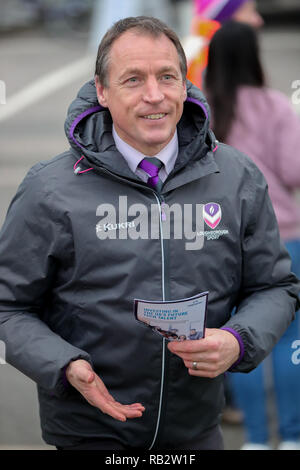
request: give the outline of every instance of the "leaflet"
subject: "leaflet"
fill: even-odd
[[[202,292],[192,297],[171,301],[150,301],[139,299],[134,299],[134,311],[136,319],[152,329],[155,332],[171,341],[196,340],[204,337],[205,333],[206,316],[208,299],[208,292]]]

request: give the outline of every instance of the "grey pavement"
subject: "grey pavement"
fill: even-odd
[[[0,226],[2,225],[9,204],[18,186],[31,166],[41,160],[47,160],[68,148],[63,128],[67,108],[82,84],[93,76],[93,67],[82,70],[82,75],[69,82],[54,92],[38,100],[31,105],[22,109],[6,120],[2,120],[0,126],[1,149],[0,158]],[[81,58],[86,54],[88,37],[83,34],[79,36],[62,35],[58,36],[40,31],[29,31],[0,37],[0,79],[6,83],[7,105],[0,106],[8,106],[11,97],[34,81]],[[0,365],[0,449],[53,449],[42,441],[40,430],[37,396],[35,384],[21,373],[8,365]],[[295,80],[300,80],[300,31],[289,27],[267,28],[262,34],[263,56],[268,72],[270,84],[279,89],[291,98],[293,93],[292,84]],[[226,449],[239,449],[244,441],[243,426],[223,426]],[[294,104],[296,110],[300,113],[300,105]]]

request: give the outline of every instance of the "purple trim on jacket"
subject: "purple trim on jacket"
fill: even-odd
[[[69,131],[69,136],[73,141],[75,144],[81,148],[83,148],[76,139],[75,140],[74,133],[75,129],[79,122],[87,116],[94,113],[95,112],[101,111],[103,108],[102,106],[98,105],[88,109],[76,117],[77,118],[73,121]]]
[[[208,114],[206,109],[203,103],[200,103],[202,102],[198,100],[190,97],[189,96],[186,100],[186,102],[191,102],[201,107],[205,115],[206,119],[208,119]]]
[[[237,340],[239,344],[240,348],[240,352],[238,360],[233,364],[232,365],[228,370],[231,371],[242,361],[245,351],[243,342],[241,337],[238,332],[228,327],[223,327],[222,330],[230,332]]]

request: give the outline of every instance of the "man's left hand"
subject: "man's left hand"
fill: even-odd
[[[228,370],[239,358],[240,351],[240,347],[238,342],[234,335],[225,330],[210,328],[205,329],[205,337],[201,339],[197,340],[173,341],[168,343],[168,349],[181,358],[188,369],[189,374],[194,376],[214,378]],[[197,363],[197,370],[193,370],[193,363]]]

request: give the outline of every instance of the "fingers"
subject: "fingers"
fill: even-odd
[[[204,350],[205,350],[205,344],[203,347],[203,343],[204,339],[200,339],[202,340],[192,340],[178,341],[173,341],[168,343],[168,348],[172,353],[176,354],[191,353],[198,352]]]
[[[189,374],[195,376],[215,377],[228,370],[233,363],[238,359],[240,351],[238,340],[230,332],[217,329],[206,329],[205,338],[193,341],[189,340],[181,342],[172,342],[168,344],[168,347],[171,352],[181,358],[188,369]],[[193,362],[197,362],[197,369],[193,369]]]
[[[210,362],[214,362],[219,360],[220,358],[220,353],[217,351],[209,351],[207,352],[201,353],[197,352],[193,353],[178,353],[177,355],[184,361],[188,361],[192,363],[193,361],[200,362],[206,362],[206,361]]]
[[[93,406],[100,409],[104,413],[109,415],[115,419],[120,421],[125,422],[127,418],[136,418],[141,417],[145,408],[140,404],[136,404],[124,405],[118,402],[109,394],[104,395],[94,383],[90,386],[79,389],[80,392],[89,403]]]
[[[184,361],[184,363],[188,370],[189,375],[197,377],[203,377],[214,378],[221,374],[222,372],[218,363],[203,362],[192,361],[193,362],[188,361]],[[195,370],[193,365],[196,362],[197,366],[197,369]]]
[[[216,332],[218,333],[220,330],[210,328],[206,328],[205,333],[205,337],[198,340],[173,341],[168,344],[168,348],[171,352],[175,354],[190,353],[204,352],[210,350],[218,349],[219,345],[218,336],[216,336]]]
[[[222,356],[219,351],[213,351],[209,351],[200,353],[198,352],[180,353],[176,354],[183,360],[185,366],[188,370],[188,373],[193,376],[214,378],[218,375],[223,372],[222,367],[223,361]],[[197,366],[196,371],[194,368],[195,362]]]
[[[116,401],[112,402],[106,402],[98,403],[98,407],[102,412],[111,416],[115,419],[124,422],[128,419],[138,418],[141,417],[145,408],[141,406],[137,407],[130,405],[124,405]]]
[[[67,368],[66,375],[68,380],[92,406],[99,408],[104,413],[109,415],[115,419],[124,422],[128,418],[136,418],[141,417],[145,409],[143,405],[139,403],[124,405],[116,401],[110,393],[102,380],[93,370],[90,364],[84,360],[78,360],[70,363]]]
[[[117,404],[121,406],[120,411],[125,417],[126,418],[138,418],[142,416],[145,409],[142,405],[137,406],[133,405],[123,405],[119,403]]]
[[[99,408],[103,413],[107,414],[120,421],[124,422],[128,419],[138,418],[142,416],[145,409],[142,405],[137,403],[135,404],[124,405],[116,401],[111,397],[109,400],[105,399],[103,400],[101,396],[97,395],[93,404],[95,406]]]
[[[178,356],[185,361],[214,361],[219,359],[220,349],[218,343],[214,340],[205,341],[203,338],[199,340],[190,340],[182,342],[182,346],[178,346],[179,343],[174,344],[173,342],[168,344],[168,347],[170,351]]]
[[[96,374],[95,379],[93,383],[87,385],[80,390],[79,390],[89,403],[95,407],[99,408],[102,412],[111,416],[115,419],[124,422],[128,418],[136,418],[141,417],[145,408],[141,404],[137,403],[126,405],[120,403],[116,401],[108,391],[103,382]]]

